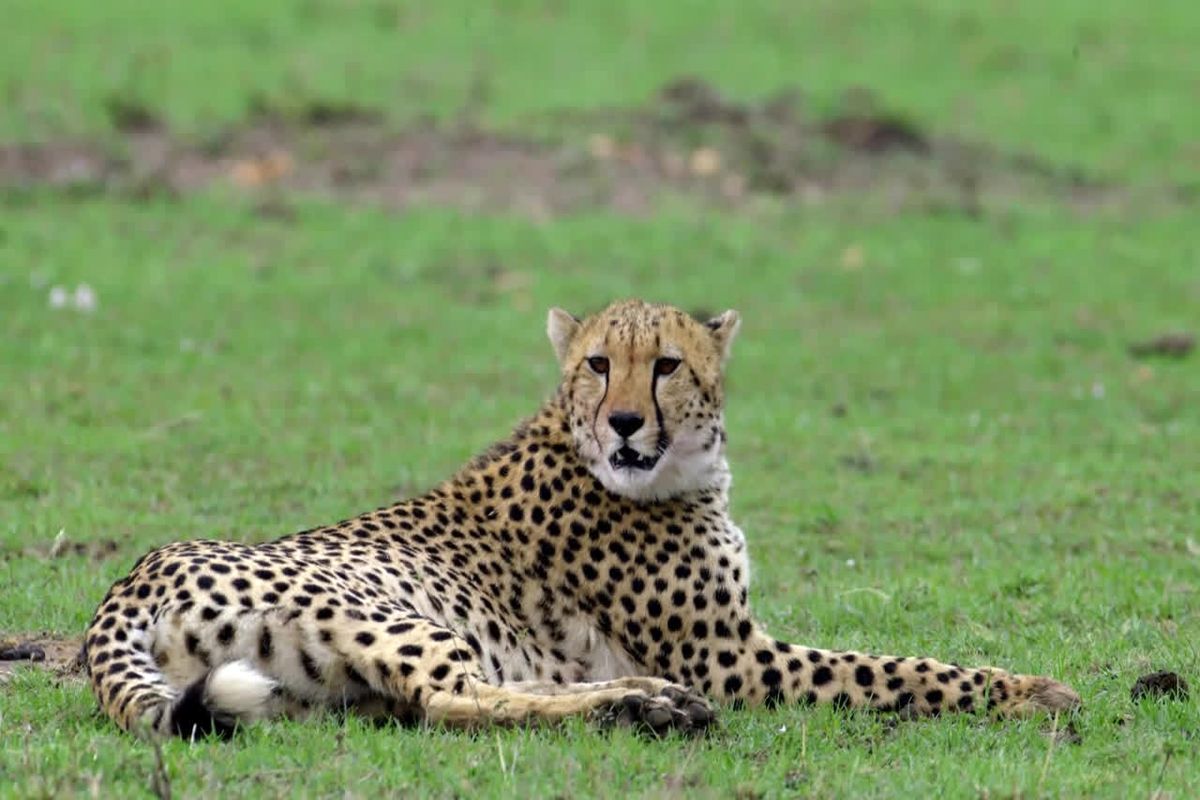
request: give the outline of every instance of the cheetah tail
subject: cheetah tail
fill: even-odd
[[[171,708],[169,731],[186,739],[212,734],[225,738],[231,736],[238,722],[247,722],[273,716],[272,702],[279,694],[277,683],[243,659],[222,664],[188,687]]]
[[[188,685],[173,685],[150,651],[150,619],[140,616],[130,617],[117,613],[117,609],[102,606],[89,629],[84,646],[84,661],[94,692],[104,712],[125,730],[135,735],[152,737],[175,736],[192,739],[214,734],[224,738],[232,734],[236,724],[275,715],[282,700],[275,682],[244,660],[226,662],[200,676]]]

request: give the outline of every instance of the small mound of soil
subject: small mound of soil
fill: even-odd
[[[1132,188],[1098,180],[1025,153],[1013,153],[927,131],[897,111],[879,107],[866,90],[849,90],[837,113],[815,116],[797,89],[762,98],[732,99],[701,78],[681,76],[635,107],[548,111],[529,118],[533,133],[522,135],[487,130],[464,118],[455,123],[389,122],[386,110],[329,100],[281,108],[264,99],[252,101],[243,120],[198,140],[172,132],[158,113],[135,97],[110,96],[105,106],[116,141],[51,141],[34,144],[0,144],[0,202],[6,191],[54,187],[81,196],[111,194],[132,199],[171,198],[222,184],[262,200],[266,214],[286,219],[286,199],[306,195],[393,208],[440,206],[472,211],[513,212],[538,219],[600,207],[635,216],[651,212],[660,198],[683,193],[728,210],[764,195],[809,205],[842,196],[882,203],[884,208],[980,214],[987,208],[1043,200],[1083,208],[1191,202],[1172,187]],[[1181,347],[1176,341],[1154,346],[1155,353]]]
[[[1167,697],[1180,700],[1186,700],[1189,695],[1189,688],[1186,680],[1176,673],[1168,671],[1160,671],[1144,675],[1138,678],[1131,689],[1131,697],[1135,702],[1145,697]]]
[[[1161,335],[1149,340],[1133,344],[1129,347],[1130,354],[1137,358],[1142,358],[1158,356],[1180,358],[1187,356],[1195,347],[1196,337],[1189,333],[1181,332],[1174,332]]]

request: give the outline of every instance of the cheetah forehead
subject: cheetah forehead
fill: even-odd
[[[696,370],[718,372],[725,355],[727,343],[722,334],[732,335],[730,328],[736,327],[736,313],[730,312],[708,321],[700,321],[677,307],[634,300],[616,302],[601,311],[582,320],[570,343],[568,361],[576,363],[590,356],[601,354],[610,358],[644,360],[664,355],[686,359]]]

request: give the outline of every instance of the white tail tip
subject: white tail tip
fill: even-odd
[[[206,684],[205,703],[215,712],[246,721],[261,719],[269,716],[269,704],[277,685],[275,681],[244,660],[237,660],[220,665],[210,675]]]

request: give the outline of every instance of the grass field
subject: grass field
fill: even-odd
[[[419,113],[507,132],[565,136],[580,151],[586,134],[556,127],[559,112],[640,106],[671,78],[696,73],[733,98],[758,98],[794,84],[815,116],[834,113],[858,85],[923,132],[986,145],[1094,177],[1112,202],[1081,204],[1056,193],[988,195],[978,208],[924,203],[909,177],[903,203],[881,203],[870,182],[820,200],[756,192],[722,205],[677,187],[648,210],[622,214],[603,204],[541,215],[351,201],[335,186],[309,193],[218,184],[142,193],[18,180],[0,184],[0,637],[79,635],[103,593],[144,551],[173,539],[214,536],[253,542],[347,516],[429,487],[506,430],[552,391],[557,371],[542,329],[549,304],[587,312],[628,294],[714,311],[734,306],[745,320],[730,369],[728,420],[735,506],[756,566],[751,602],[777,635],[816,645],[927,655],[1054,675],[1080,690],[1085,708],[1074,721],[1001,723],[968,717],[911,722],[823,709],[725,713],[720,729],[700,741],[596,734],[585,727],[471,734],[371,728],[351,720],[258,725],[230,744],[165,744],[160,756],[174,796],[287,796],[1192,797],[1200,795],[1197,700],[1129,699],[1136,677],[1163,668],[1200,682],[1200,356],[1134,358],[1129,344],[1200,326],[1200,229],[1193,194],[1200,169],[1194,42],[1200,11],[1184,3],[868,3],[558,3],[216,2],[204,4],[16,0],[0,38],[0,143],[137,145],[111,126],[114,97],[146,111],[181,141],[202,142],[262,105],[297,110],[317,102],[381,112],[385,128],[402,132]],[[135,796],[151,792],[156,753],[102,719],[79,676],[22,667],[0,674],[0,797]],[[889,176],[923,157],[903,154],[853,155],[862,172]],[[93,289],[95,309],[51,306],[53,287]]]

